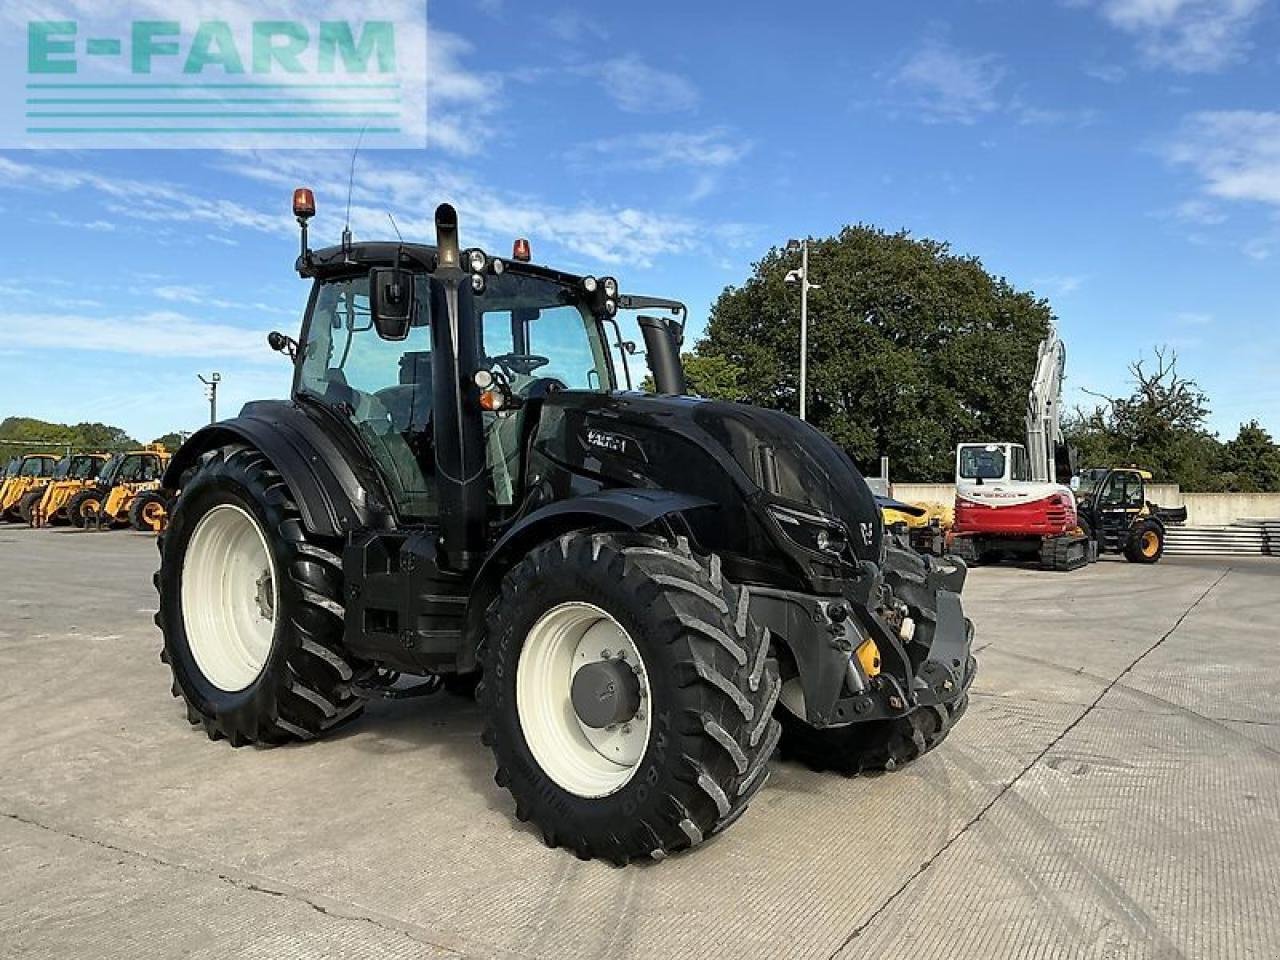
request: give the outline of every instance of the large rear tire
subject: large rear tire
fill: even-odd
[[[304,532],[290,489],[262,453],[248,447],[225,447],[209,454],[180,497],[166,532],[159,539],[162,563],[154,579],[161,599],[156,621],[165,638],[161,659],[172,668],[174,696],[185,699],[190,723],[202,726],[211,740],[226,739],[234,746],[313,739],[360,711],[362,702],[351,694],[350,683],[359,665],[343,652],[343,576],[338,544],[323,543]]]
[[[488,611],[480,701],[486,715],[485,739],[497,761],[496,781],[514,795],[517,818],[537,824],[547,845],[568,847],[584,858],[598,857],[623,865],[634,858],[658,857],[695,845],[734,822],[763,784],[780,729],[772,714],[780,685],[766,634],[748,615],[748,593],[722,577],[718,557],[695,557],[686,543],[635,534],[575,532],[538,546],[508,573]],[[576,684],[583,666],[613,661],[623,687],[634,677],[636,712],[604,729],[592,726],[578,706]]]

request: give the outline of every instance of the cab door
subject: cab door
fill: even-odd
[[[1123,549],[1134,521],[1145,507],[1145,486],[1142,476],[1134,471],[1112,471],[1104,481],[1097,494],[1096,500],[1099,525],[1099,541],[1103,549],[1114,552]]]

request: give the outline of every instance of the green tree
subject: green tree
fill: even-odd
[[[1231,491],[1248,492],[1280,492],[1280,449],[1269,434],[1255,419],[1240,426],[1237,437],[1223,445],[1221,462],[1225,488]]]
[[[1210,412],[1206,396],[1195,381],[1178,374],[1176,352],[1163,346],[1154,348],[1154,363],[1142,357],[1130,365],[1132,392],[1128,397],[1108,397],[1101,395],[1092,410],[1078,410],[1063,428],[1068,442],[1077,448],[1081,466],[1113,466],[1133,463],[1152,471],[1157,481],[1178,483],[1185,490],[1212,491],[1223,489],[1224,484],[1220,469],[1222,446],[1205,425]]]
[[[162,445],[171,452],[176,451],[190,434],[189,433],[171,432],[163,435],[154,439],[151,443]]]
[[[821,288],[810,293],[808,418],[865,466],[872,467],[881,455],[889,455],[895,477],[905,480],[949,479],[955,442],[971,439],[1020,440],[1025,434],[1024,411],[1039,344],[1054,318],[1047,302],[988,273],[977,258],[954,255],[944,243],[859,225],[844,228],[837,236],[810,242],[810,275]],[[713,306],[705,336],[695,347],[696,355],[734,373],[728,382],[737,399],[790,412],[798,411],[799,291],[784,278],[799,265],[799,255],[773,248],[754,266],[753,275],[741,286],[727,288]]]
[[[742,401],[746,392],[741,383],[738,368],[725,358],[718,356],[703,356],[693,353],[684,353],[681,357],[689,392],[703,398],[734,401]],[[656,388],[651,375],[645,377],[640,389],[652,393]]]
[[[0,453],[7,457],[28,453],[65,451],[69,446],[73,451],[92,452],[100,451],[113,452],[135,446],[137,442],[123,429],[102,423],[59,424],[26,417],[8,417],[0,425]]]

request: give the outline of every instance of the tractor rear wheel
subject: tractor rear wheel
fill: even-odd
[[[173,694],[186,700],[189,722],[203,727],[210,739],[226,739],[234,746],[313,739],[358,712],[363,702],[351,695],[350,684],[359,665],[343,653],[343,578],[339,545],[319,542],[304,532],[289,488],[264,455],[252,448],[231,446],[212,452],[188,484],[159,543],[163,562],[154,579],[161,598],[156,620],[165,638],[161,659],[172,668]]]
[[[67,516],[72,525],[79,528],[83,528],[95,522],[98,514],[106,495],[99,488],[88,488],[75,493],[68,502],[66,509]]]
[[[763,784],[780,731],[772,715],[780,684],[765,632],[749,617],[747,592],[723,577],[717,557],[697,557],[686,544],[646,535],[582,531],[537,546],[508,573],[488,610],[480,701],[486,716],[485,739],[497,760],[496,782],[514,795],[517,818],[535,823],[548,845],[569,847],[581,858],[599,857],[622,865],[635,858],[656,858],[695,845],[734,822]]]
[[[139,532],[154,533],[162,529],[171,499],[159,490],[149,490],[135,496],[128,510],[128,518],[131,528]]]
[[[21,521],[29,525],[33,525],[35,510],[45,493],[44,489],[37,489],[28,492],[21,497],[18,504],[18,511]]]
[[[1164,530],[1160,524],[1152,520],[1144,520],[1135,525],[1131,531],[1124,550],[1124,555],[1130,562],[1144,564],[1153,564],[1159,561],[1163,553],[1165,542]]]

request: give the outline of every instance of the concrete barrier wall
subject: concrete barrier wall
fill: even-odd
[[[1188,511],[1188,525],[1211,526],[1229,524],[1241,519],[1270,518],[1280,518],[1280,493],[1249,494],[1245,493],[1184,493],[1181,498]]]
[[[1147,488],[1148,499],[1163,507],[1186,507],[1188,511],[1188,526],[1212,526],[1229,524],[1241,519],[1262,518],[1280,518],[1280,493],[1247,494],[1243,493],[1183,493],[1177,484],[1150,484]],[[893,496],[906,502],[919,503],[934,502],[948,504],[954,503],[954,485],[947,483],[893,483],[891,487]]]

